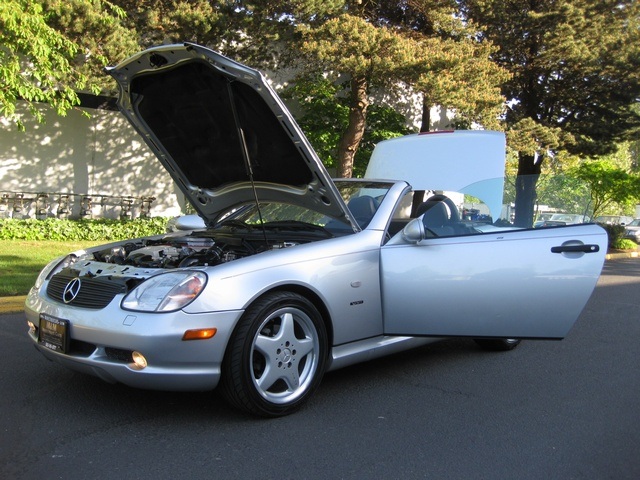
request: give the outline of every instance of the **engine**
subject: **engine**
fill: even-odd
[[[132,242],[112,248],[94,252],[95,259],[101,262],[145,268],[181,268],[197,266],[214,266],[265,251],[289,247],[299,244],[291,241],[266,244],[262,242],[256,244],[248,239],[235,237],[218,239],[188,236],[184,237],[168,236],[159,240],[145,240],[137,242]]]

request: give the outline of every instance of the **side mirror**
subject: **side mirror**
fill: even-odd
[[[206,228],[206,225],[203,219],[197,215],[192,214],[181,216],[176,218],[172,226],[168,226],[168,231],[182,231],[197,230]]]
[[[410,243],[417,243],[421,241],[426,238],[426,234],[424,225],[421,218],[415,218],[410,221],[402,230],[402,236],[404,240]]]

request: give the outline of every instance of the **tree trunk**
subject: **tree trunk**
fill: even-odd
[[[363,137],[365,131],[366,121],[366,112],[368,105],[368,80],[364,77],[353,77],[350,82],[351,90],[350,110],[348,126],[346,130],[343,134],[338,149],[338,165],[337,174],[339,178],[352,178],[354,161],[355,155]]]
[[[430,124],[431,120],[430,117],[431,103],[425,94],[423,94],[422,109],[422,116],[421,123],[420,132],[426,132],[430,131]]]
[[[531,154],[527,154],[520,152],[518,155],[519,162],[518,167],[518,174],[516,180],[515,211],[515,217],[514,222],[515,226],[523,228],[531,228],[533,224],[534,210],[537,197],[536,186],[541,170],[541,162],[536,162],[536,156]]]

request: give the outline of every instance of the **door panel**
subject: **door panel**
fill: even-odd
[[[430,238],[414,244],[392,241],[381,249],[381,273],[384,325],[385,334],[412,335],[535,338],[564,338],[583,309],[595,286],[603,265],[607,244],[606,231],[595,225],[577,225],[568,227],[537,230],[519,230],[497,233],[445,238]]]

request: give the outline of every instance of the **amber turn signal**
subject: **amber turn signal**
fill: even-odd
[[[200,329],[186,330],[182,338],[183,341],[192,340],[200,340],[212,338],[216,334],[217,330],[216,328],[209,328],[205,329]]]

